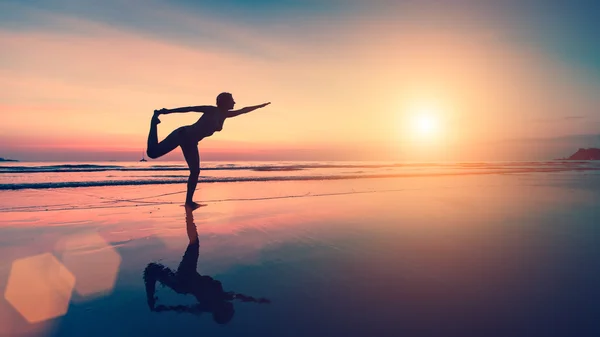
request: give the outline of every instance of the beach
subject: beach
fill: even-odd
[[[89,166],[3,164],[0,179],[0,287],[4,295],[0,300],[0,336],[166,336],[202,335],[211,336],[600,336],[596,318],[600,308],[600,232],[597,227],[600,216],[600,165],[587,162],[568,163],[562,161],[537,163],[366,164],[314,163],[211,164],[202,173],[195,200],[206,205],[189,214],[182,205],[185,192],[185,166],[145,167],[120,163]],[[223,324],[210,311],[187,312],[199,302],[192,295],[179,294],[168,286],[156,286],[157,304],[174,310],[151,311],[143,271],[153,262],[176,271],[190,243],[190,229],[195,227],[198,235],[197,274],[219,281],[223,290],[269,300],[265,303],[232,299],[233,314]]]

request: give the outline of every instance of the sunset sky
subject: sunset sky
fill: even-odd
[[[271,101],[271,106],[227,121],[222,131],[199,143],[202,160],[380,160],[411,161],[542,160],[568,156],[580,147],[600,146],[600,44],[598,40],[600,5],[594,1],[545,1],[259,0],[169,1],[114,0],[96,1],[77,0],[21,1],[1,0],[0,13],[0,156],[30,161],[139,160],[143,152],[153,109],[212,104],[219,92],[230,91],[240,107]],[[177,127],[194,122],[201,115],[190,113],[161,116],[160,139]],[[180,160],[182,154],[177,150],[163,160]]]

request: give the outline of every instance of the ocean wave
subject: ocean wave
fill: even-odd
[[[143,179],[129,180],[107,181],[68,182],[50,182],[28,183],[6,184],[0,184],[0,190],[42,189],[65,188],[93,187],[114,186],[149,185],[164,184],[178,184],[187,182],[187,178],[179,179],[159,179],[147,180]],[[280,181],[303,180],[326,180],[347,179],[358,178],[347,176],[280,176],[278,177],[233,177],[211,178],[199,179],[199,182],[204,183],[242,182]]]
[[[305,169],[306,168],[298,167],[255,167],[257,168],[253,168],[250,170],[257,171],[297,171]]]
[[[478,163],[474,162],[438,163],[418,163],[360,164],[346,164],[342,163],[330,164],[322,164],[318,163],[302,164],[297,163],[291,164],[270,164],[250,165],[220,164],[213,166],[201,167],[201,170],[205,171],[220,170],[218,171],[237,170],[260,171],[296,171],[308,169],[358,169],[413,168],[451,168],[474,169],[484,169],[514,167],[538,167],[549,166],[547,167],[565,166],[569,167],[578,166],[588,167],[589,166],[598,167],[599,162],[561,161],[555,161],[553,162],[484,162]],[[149,171],[188,171],[186,164],[178,165],[154,165],[145,167],[135,166],[109,165],[79,164],[63,164],[61,165],[25,166],[0,165],[0,174],[5,173],[47,173],[90,172],[113,171],[134,171],[138,172]]]
[[[562,167],[515,168],[495,169],[471,171],[456,171],[428,172],[373,174],[320,175],[316,176],[312,175],[298,176],[236,177],[201,177],[199,181],[203,183],[249,182],[289,181],[324,180],[340,180],[361,179],[384,178],[399,178],[422,177],[473,175],[510,174],[539,173],[547,173],[571,171],[600,171],[600,167],[580,167],[564,166]],[[46,182],[28,183],[0,184],[0,190],[44,189],[92,187],[115,186],[147,185],[166,184],[181,184],[187,182],[187,178],[182,178],[178,179],[143,179],[111,181],[61,182]]]
[[[59,165],[37,166],[4,166],[0,165],[0,173],[41,173],[64,172],[90,172],[113,171],[136,171],[140,172],[147,171],[188,171],[187,165],[155,165],[147,167],[122,166],[112,165],[86,165]],[[222,164],[214,166],[201,167],[201,170],[217,170],[221,171],[234,170],[265,171],[296,171],[305,169],[328,168],[374,168],[397,167],[409,167],[416,164],[295,164],[283,165],[279,164],[259,165],[249,165]],[[421,164],[418,166],[432,166],[432,164]]]

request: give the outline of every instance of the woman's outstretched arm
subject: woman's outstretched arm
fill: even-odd
[[[194,112],[199,112],[203,113],[208,112],[212,112],[218,109],[214,106],[190,106],[188,107],[183,107],[172,109],[168,109],[164,108],[159,110],[155,110],[156,113],[160,115],[163,114],[177,113]]]
[[[260,108],[262,108],[272,103],[269,102],[267,103],[266,103],[254,106],[247,107],[237,110],[226,111],[226,117],[229,118],[233,117],[250,112]]]

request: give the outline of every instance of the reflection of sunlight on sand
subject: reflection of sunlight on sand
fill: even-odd
[[[85,298],[93,297],[111,292],[114,286],[121,262],[121,258],[114,248],[103,239],[99,234],[93,232],[73,235],[61,240],[57,243],[55,248],[65,266],[75,275],[77,279],[75,286],[76,293]]]
[[[311,233],[311,227],[319,226],[323,222],[332,221],[338,214],[337,203],[325,200],[316,206],[310,199],[277,199],[274,200],[215,202],[194,211],[194,221],[199,235],[200,245],[200,258],[199,269],[203,272],[212,273],[224,271],[232,266],[241,264],[250,265],[260,262],[262,254],[266,249],[275,249],[289,241],[304,245],[325,245],[316,234]],[[185,216],[182,209],[179,217],[170,218],[166,224],[169,228],[155,232],[170,250],[183,252],[188,243],[185,233]],[[173,215],[174,208],[169,208]]]
[[[237,206],[238,203],[234,202],[222,202],[218,203],[214,203],[207,205],[211,207],[218,206],[216,211],[218,214],[213,214],[213,216],[204,218],[202,223],[208,224],[227,223],[231,217],[236,214]],[[214,188],[199,190],[197,193],[201,200],[223,200],[236,198],[236,195],[232,189],[227,188],[218,189]],[[198,221],[197,214],[200,212],[196,212],[194,214],[196,222]],[[198,211],[203,211],[202,208]],[[211,211],[208,208],[207,211]]]
[[[232,193],[232,190],[227,188],[218,189],[214,188],[200,188],[196,191],[195,198],[199,203],[207,205],[194,211],[194,221],[196,225],[204,229],[211,228],[217,231],[221,231],[225,230],[229,232],[233,230],[232,226],[228,226],[236,213],[238,203],[234,202],[213,202],[207,203],[203,200],[220,200],[234,198],[237,196]],[[173,205],[162,207],[163,213],[167,210],[171,210],[170,215],[176,212],[175,216],[169,216],[168,227],[160,226],[157,229],[156,234],[164,243],[169,250],[177,250],[184,249],[187,244],[187,238],[185,234],[185,208],[178,205],[176,211]],[[180,198],[180,194],[173,197]]]
[[[40,322],[66,314],[68,309],[72,291],[75,284],[75,276],[50,253],[43,254],[15,260],[12,266],[5,293],[6,300],[30,323]]]

